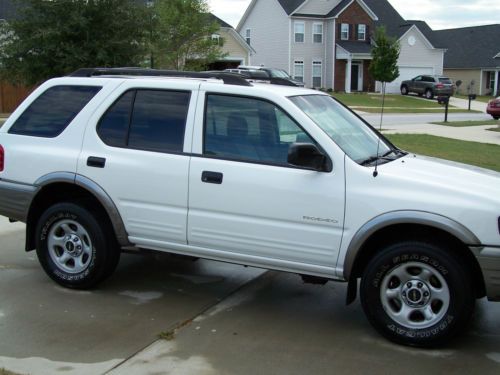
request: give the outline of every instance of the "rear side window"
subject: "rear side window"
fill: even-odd
[[[128,91],[108,109],[101,119],[98,128],[98,133],[103,142],[111,146],[153,151],[179,153],[183,151],[185,129],[191,96],[190,92],[159,90],[144,90]]]
[[[9,134],[15,134],[31,136],[51,138],[56,137],[61,134],[72,121],[96,94],[100,91],[102,87],[92,86],[71,86],[55,86],[48,89],[37,98],[20,116],[9,130]]]
[[[452,84],[452,83],[450,79],[445,77],[441,77],[440,79],[439,77],[439,82],[445,84]]]

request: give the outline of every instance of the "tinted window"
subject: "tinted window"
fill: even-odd
[[[439,82],[443,83],[444,84],[452,84],[452,81],[448,78],[444,77],[440,77],[442,78],[439,78]]]
[[[183,148],[185,128],[190,99],[190,93],[186,92],[180,92],[153,90],[138,90],[136,95],[128,141],[128,146],[133,148],[165,152],[182,152]]]
[[[101,87],[91,86],[56,86],[48,89],[37,98],[21,115],[10,129],[8,133],[42,137],[55,137],[62,133],[71,122],[93,97],[100,91]]]
[[[291,144],[295,142],[313,143],[310,137],[283,111],[271,103],[257,99],[217,95],[208,95],[205,120],[205,136],[204,155],[241,160],[256,161],[268,163],[287,165],[288,151]]]
[[[111,146],[121,147],[125,147],[127,142],[127,136],[130,120],[132,102],[136,91],[129,91],[122,96],[119,100],[114,103],[101,119],[98,130],[98,133],[101,139],[107,144]]]

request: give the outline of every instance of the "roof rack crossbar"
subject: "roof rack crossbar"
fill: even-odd
[[[199,72],[183,71],[165,70],[141,68],[82,68],[68,75],[71,77],[88,77],[108,75],[133,76],[175,77],[194,78],[209,79],[213,78],[222,80],[224,84],[244,86],[253,86],[247,80],[240,75],[232,73],[222,72]]]

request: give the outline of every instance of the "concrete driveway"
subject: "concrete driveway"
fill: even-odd
[[[330,283],[324,286],[304,285],[299,276],[207,261],[194,262],[165,255],[125,255],[114,277],[97,290],[90,292],[69,291],[57,286],[44,275],[33,253],[24,254],[22,225],[13,226],[9,233],[5,231],[5,220],[0,217],[0,367],[22,374],[42,375],[49,374],[187,374],[204,375],[227,374],[342,374],[365,373],[376,374],[399,373],[404,374],[421,373],[500,374],[500,304],[478,301],[475,319],[463,337],[439,350],[419,350],[394,345],[379,336],[365,319],[358,301],[347,308],[344,304],[346,288],[344,284]],[[156,339],[161,331],[168,340]]]

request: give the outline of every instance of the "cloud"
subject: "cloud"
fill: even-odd
[[[436,29],[451,28],[499,23],[497,14],[500,14],[500,0],[419,0],[415,1],[401,0],[390,0],[390,2],[405,19],[412,20],[418,19],[426,21],[432,28]],[[248,6],[251,0],[208,0],[209,5],[214,13],[223,20],[236,27]]]

